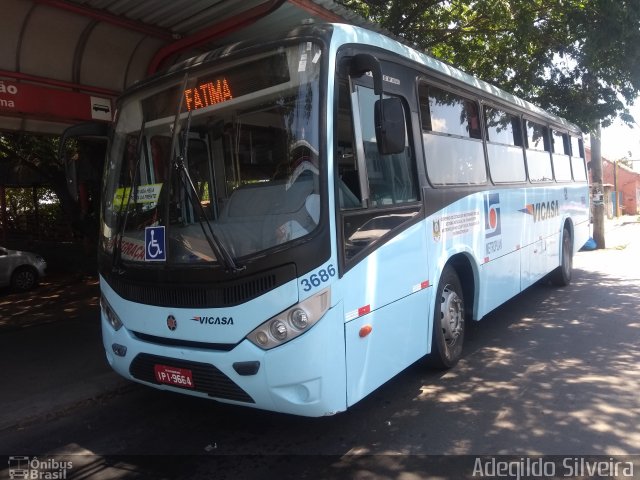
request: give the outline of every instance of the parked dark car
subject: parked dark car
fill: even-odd
[[[20,291],[25,291],[34,288],[38,283],[41,277],[45,275],[46,262],[42,256],[33,253],[15,250],[10,250],[0,246],[0,287],[9,285],[14,289]]]

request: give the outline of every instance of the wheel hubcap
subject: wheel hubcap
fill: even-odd
[[[445,342],[448,347],[453,346],[461,335],[464,320],[463,316],[464,308],[462,300],[454,291],[447,286],[443,289],[441,301],[441,326]]]
[[[17,286],[21,289],[28,289],[32,287],[34,282],[33,280],[33,276],[31,273],[27,272],[22,272],[18,274],[16,281]]]

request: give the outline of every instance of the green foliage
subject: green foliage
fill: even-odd
[[[22,132],[1,132],[0,137],[0,163],[17,173],[24,172],[36,174],[36,179],[44,188],[39,189],[38,221],[60,222],[63,217],[70,220],[76,232],[87,237],[95,236],[95,219],[80,211],[80,206],[68,191],[64,160],[58,157],[59,137],[39,135]],[[32,189],[7,188],[7,207],[10,221],[15,220],[16,224],[33,215],[35,210]],[[69,143],[70,155],[76,155],[77,144]]]
[[[629,169],[633,169],[633,164],[632,160],[625,156],[626,157],[620,158],[622,159],[617,160],[619,164],[621,164],[629,168]]]
[[[46,187],[40,187],[35,189],[35,199],[33,188],[14,187],[6,189],[7,221],[7,229],[19,232],[27,232],[38,238],[50,238],[58,236],[60,229],[68,228],[68,220],[54,191]]]
[[[59,140],[59,137],[53,136],[41,136],[20,132],[4,132],[0,134],[0,162],[11,163],[17,171],[27,169],[38,174],[48,181],[53,181],[57,174],[64,173],[64,166],[57,156]]]
[[[33,204],[34,196],[32,188],[17,187],[17,188],[6,188],[8,214],[10,218],[19,216],[32,211],[34,208]],[[36,196],[40,202],[47,204],[59,204],[52,190],[47,188],[38,188],[36,191]]]
[[[590,132],[597,121],[606,127],[618,116],[627,123],[634,123],[626,105],[631,104],[640,92],[640,0],[452,0],[448,1],[392,0],[342,0],[344,5],[422,49],[430,51],[434,56],[579,124],[584,129]]]

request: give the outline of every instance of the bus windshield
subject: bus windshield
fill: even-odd
[[[316,228],[320,219],[319,106],[320,48],[311,42],[304,43],[226,62],[207,69],[198,69],[161,86],[152,86],[124,98],[121,103],[106,167],[101,226],[101,248],[123,262],[162,261],[173,264],[230,263],[303,237]],[[153,245],[145,244],[145,230],[156,235]]]

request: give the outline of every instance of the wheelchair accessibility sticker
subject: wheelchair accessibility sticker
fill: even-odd
[[[159,226],[155,227],[145,227],[145,261],[166,261],[165,236],[165,226]]]

